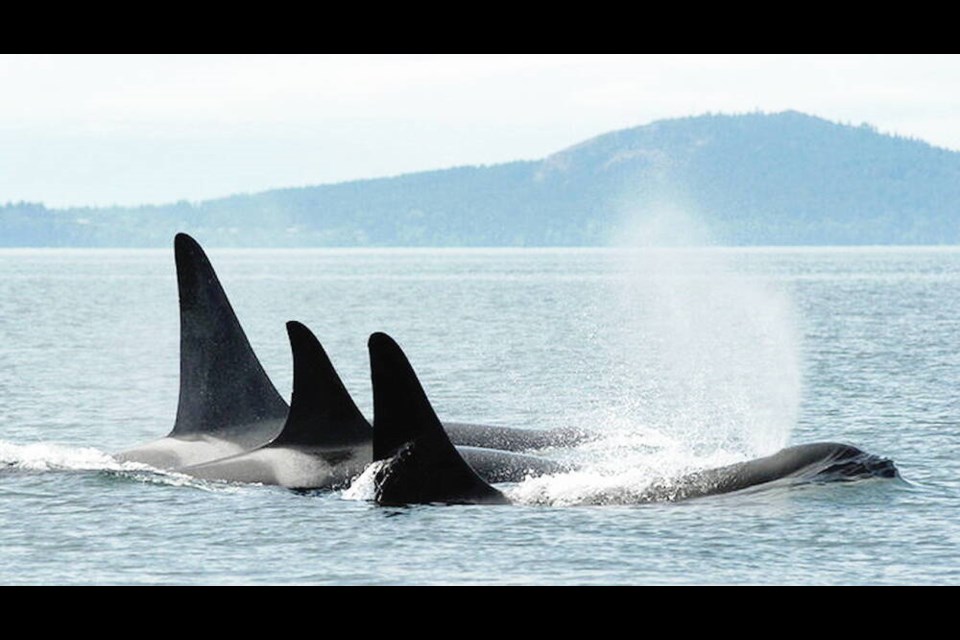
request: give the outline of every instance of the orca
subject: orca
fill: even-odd
[[[179,232],[173,241],[178,284],[180,323],[180,359],[179,402],[173,429],[166,437],[115,454],[119,460],[145,463],[157,468],[174,469],[232,455],[267,443],[278,435],[287,417],[288,407],[264,371],[240,324],[209,260],[198,243],[188,235]]]
[[[502,504],[510,502],[505,496],[479,477],[474,469],[459,454],[447,436],[407,358],[394,340],[382,332],[371,335],[368,342],[374,401],[373,460],[382,464],[374,475],[375,501],[382,505],[397,505],[440,502],[445,503]]]
[[[213,461],[181,468],[180,472],[200,479],[285,486],[292,489],[330,489],[346,485],[373,461],[373,429],[357,407],[315,335],[303,324],[292,321],[286,324],[294,361],[293,390],[289,413],[282,430],[271,442],[246,452]],[[510,452],[472,447],[460,447],[460,454],[489,482],[518,481],[529,475],[566,471],[570,468],[553,461]],[[397,392],[391,380],[375,380],[375,396]]]
[[[287,420],[288,406],[268,377],[248,341],[208,257],[196,240],[184,233],[178,233],[173,241],[178,284],[180,323],[180,361],[179,402],[174,427],[167,436],[115,454],[120,461],[141,462],[157,468],[174,470],[197,465],[259,448],[278,437]],[[572,429],[532,430],[451,422],[448,426],[454,442],[468,446],[487,447],[512,451],[571,445],[588,438],[589,434]]]
[[[380,464],[374,475],[374,501],[381,505],[390,506],[430,503],[463,504],[508,504],[510,500],[476,473],[452,445],[404,353],[393,339],[382,333],[374,333],[368,341],[374,390],[374,459]],[[892,460],[867,453],[851,445],[827,442],[791,446],[769,456],[685,475],[666,486],[659,487],[634,499],[637,503],[676,500],[733,492],[778,481],[805,482],[824,482],[899,476]]]

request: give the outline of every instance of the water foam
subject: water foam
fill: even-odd
[[[346,500],[363,501],[374,501],[376,493],[375,478],[377,473],[384,463],[380,461],[372,463],[356,478],[352,482],[345,490],[341,492],[341,498]]]
[[[740,453],[719,450],[706,454],[694,452],[682,442],[664,436],[655,430],[638,429],[633,432],[626,430],[609,432],[602,438],[581,445],[576,449],[581,461],[578,469],[569,473],[533,477],[515,485],[508,486],[503,490],[512,501],[524,504],[560,506],[584,505],[631,504],[678,499],[682,496],[679,478],[694,471],[727,465],[744,459]]]
[[[81,471],[100,470],[121,471],[126,466],[109,455],[97,449],[88,447],[71,447],[55,443],[43,442],[20,445],[0,440],[0,466],[21,470],[42,472],[49,471]]]
[[[220,483],[213,483],[201,480],[173,471],[158,469],[146,464],[135,462],[120,462],[107,453],[91,447],[75,447],[49,442],[41,442],[22,445],[0,440],[0,472],[48,473],[53,472],[99,472],[150,484],[159,484],[171,486],[188,486],[205,490],[228,491],[237,487]]]

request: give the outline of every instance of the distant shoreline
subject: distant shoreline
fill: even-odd
[[[209,247],[598,247],[636,244],[714,244],[722,246],[793,246],[960,245],[960,154],[919,140],[879,133],[874,127],[843,125],[793,111],[774,114],[712,115],[667,120],[601,135],[536,161],[460,167],[365,180],[234,195],[213,200],[132,207],[47,209],[43,204],[25,202],[0,204],[0,247],[164,247],[178,231],[187,232]]]

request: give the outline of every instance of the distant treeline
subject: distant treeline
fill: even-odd
[[[882,134],[872,127],[838,124],[795,112],[775,114],[711,115],[669,120],[602,135],[541,160],[423,172],[395,177],[237,195],[205,202],[133,207],[48,209],[41,204],[20,202],[0,206],[0,246],[103,247],[168,246],[177,231],[188,231],[209,246],[594,246],[608,244],[632,218],[679,210],[703,222],[716,242],[731,245],[960,244],[960,153],[934,147],[921,141]]]

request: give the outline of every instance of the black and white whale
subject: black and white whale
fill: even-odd
[[[373,429],[357,407],[319,342],[311,331],[301,323],[292,321],[287,323],[294,365],[293,390],[289,412],[282,430],[273,440],[252,450],[209,462],[180,468],[178,472],[202,479],[275,485],[296,489],[327,489],[342,486],[361,473],[373,460]],[[551,460],[500,450],[461,446],[458,453],[488,482],[520,481],[528,476],[566,471],[570,468]],[[388,380],[383,384],[389,388],[392,382]]]
[[[174,245],[179,301],[180,327],[180,368],[178,409],[173,429],[166,437],[120,452],[114,456],[122,461],[142,462],[158,468],[174,469],[236,454],[266,444],[278,435],[287,417],[288,407],[264,371],[245,334],[209,260],[198,243],[187,234],[176,234]]]
[[[465,462],[447,436],[408,360],[396,342],[384,333],[375,333],[368,339],[374,394],[374,457],[379,465],[374,477],[375,501],[383,505],[431,503],[471,504],[508,504],[509,499],[477,474],[473,467]],[[823,442],[789,447],[769,456],[685,475],[669,485],[653,490],[637,498],[637,503],[681,499],[732,492],[777,481],[817,482],[898,476],[893,462],[845,444]]]
[[[209,260],[198,243],[187,234],[178,233],[174,241],[180,312],[180,375],[179,402],[174,427],[167,436],[118,453],[115,457],[122,461],[142,462],[161,469],[179,469],[257,449],[276,440],[287,421],[288,406],[269,379],[251,346]],[[572,429],[536,430],[461,423],[447,423],[448,434],[456,444],[514,451],[571,445],[586,438],[586,433]]]

